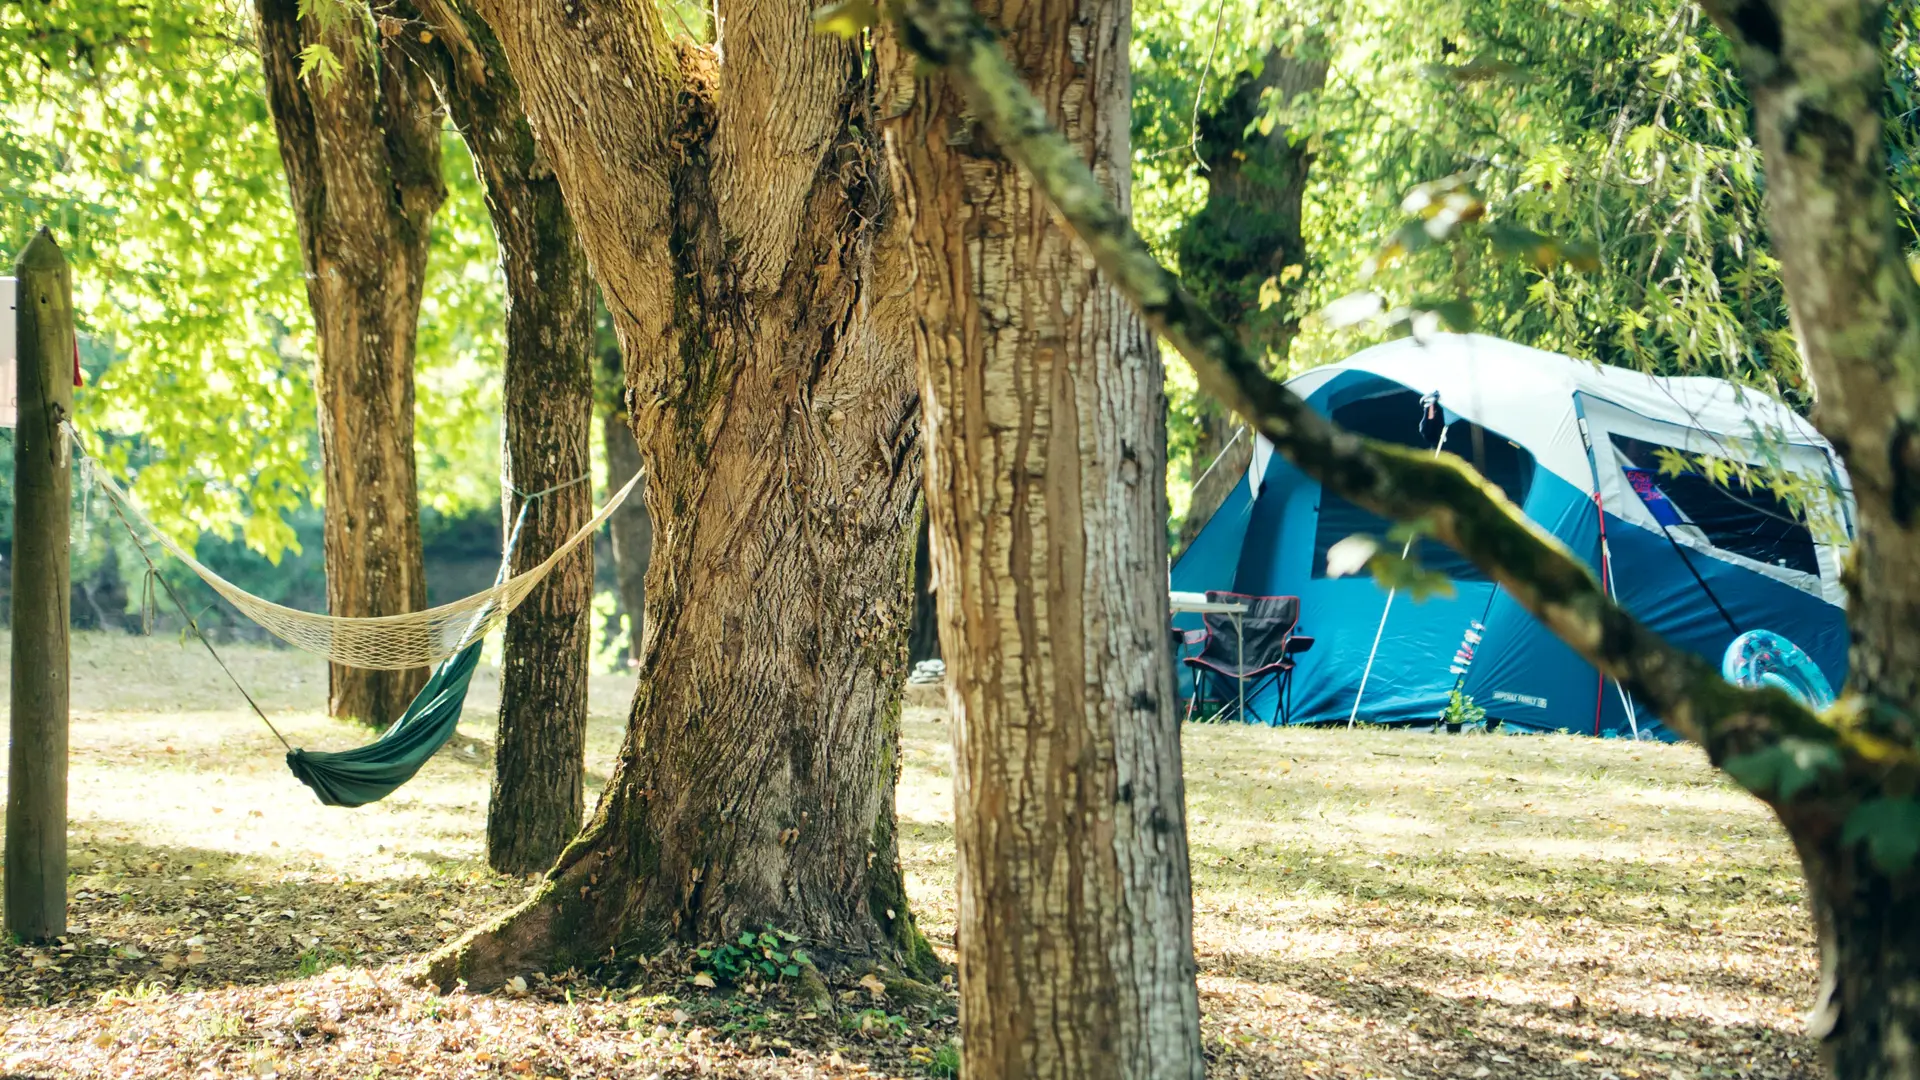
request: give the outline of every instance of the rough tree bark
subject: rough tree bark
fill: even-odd
[[[513,572],[529,571],[582,526],[592,514],[592,484],[576,482],[589,474],[595,299],[592,281],[557,181],[540,156],[504,56],[490,28],[458,0],[418,0],[418,6],[375,7],[377,14],[404,24],[394,37],[429,74],[441,100],[471,152],[485,195],[506,285],[506,344],[503,387],[502,508],[507,536],[519,528],[511,558]],[[500,709],[487,829],[488,863],[501,873],[524,874],[548,869],[581,826],[593,570],[592,547],[583,544],[506,619]]]
[[[645,480],[638,491],[610,517],[608,524],[621,610],[629,617],[629,660],[636,665],[640,661],[645,628],[645,582],[652,549],[652,521],[644,500]],[[617,341],[610,338],[600,345],[600,362],[605,373],[619,389],[608,395],[610,399],[604,418],[603,441],[608,470],[607,490],[614,490],[642,468],[641,450],[633,431],[625,394],[621,355]]]
[[[1823,990],[1810,1024],[1834,1073],[1847,1080],[1909,1080],[1920,1075],[1920,872],[1914,864],[1914,835],[1920,828],[1920,725],[1920,534],[1920,292],[1899,249],[1881,134],[1880,5],[1860,0],[1707,5],[1740,53],[1768,172],[1770,212],[1799,337],[1823,394],[1815,419],[1848,461],[1858,502],[1856,543],[1848,573],[1853,648],[1847,689],[1838,705],[1817,717],[1781,691],[1730,687],[1710,661],[1670,645],[1609,600],[1585,565],[1531,524],[1499,491],[1450,455],[1438,459],[1358,438],[1334,425],[1265,374],[1235,339],[1154,260],[1067,142],[1053,132],[965,0],[909,0],[900,16],[922,53],[966,86],[976,115],[1043,188],[1099,266],[1194,365],[1203,387],[1251,418],[1285,455],[1336,493],[1397,521],[1425,520],[1435,535],[1474,561],[1557,636],[1651,707],[1775,810],[1801,854],[1820,943]]]
[[[415,339],[432,218],[446,194],[441,177],[440,117],[426,74],[400,56],[390,36],[374,32],[363,9],[347,8],[328,19],[301,16],[298,0],[255,0],[258,39],[269,103],[300,232],[302,256],[318,347],[316,377],[325,499],[324,549],[329,613],[340,616],[385,616],[421,610],[426,597],[413,450]],[[424,683],[426,671],[375,671],[331,666],[329,712],[379,726],[397,717]],[[321,45],[339,61],[336,75],[300,77],[301,51]]]
[[[1797,335],[1819,396],[1812,419],[1845,457],[1857,501],[1857,535],[1847,571],[1851,647],[1848,689],[1859,728],[1910,759],[1920,733],[1920,482],[1920,290],[1901,250],[1883,135],[1882,3],[1865,0],[1750,0],[1737,4],[1705,0],[1702,5],[1736,44],[1766,169],[1770,223]],[[1910,861],[1897,873],[1869,858],[1847,828],[1866,806],[1913,808],[1914,785],[1871,756],[1846,753],[1841,764],[1853,781],[1842,789],[1775,803],[1804,863],[1823,959],[1822,997],[1811,1023],[1840,1077],[1920,1078],[1920,875]],[[1899,827],[1920,833],[1920,813],[1909,809]]]
[[[1183,277],[1200,301],[1237,331],[1243,343],[1273,370],[1283,371],[1300,321],[1292,299],[1299,292],[1308,262],[1302,230],[1302,204],[1312,156],[1307,145],[1293,143],[1288,125],[1276,124],[1265,135],[1252,127],[1269,92],[1285,102],[1323,87],[1328,66],[1325,57],[1273,48],[1265,55],[1259,75],[1244,74],[1220,106],[1202,116],[1196,136],[1209,192],[1201,210],[1183,226],[1176,240]],[[1196,479],[1176,543],[1181,549],[1191,542],[1229,494],[1253,457],[1253,439],[1225,408],[1208,399],[1188,468]],[[1262,305],[1263,287],[1277,290],[1278,301]]]
[[[1164,589],[1167,552],[1163,375],[1157,348],[1122,296],[1098,278],[1032,186],[943,79],[914,83],[915,56],[891,39],[880,48],[882,77],[893,90],[886,129],[897,195],[908,218],[928,447],[927,488],[940,616],[954,712],[963,1074],[997,1079],[1202,1076],[1178,719],[1173,709]],[[1128,64],[1130,6],[1124,0],[987,1],[1020,70],[1035,83],[1045,116],[1064,126],[1077,160],[1089,161],[1108,195],[1125,204],[1129,191]]]
[[[721,0],[717,14],[726,37],[714,46],[674,45],[649,0],[490,0],[476,5],[500,38],[544,152],[553,165],[619,333],[655,529],[642,662],[627,739],[595,815],[528,903],[436,957],[431,977],[487,987],[528,969],[594,963],[620,950],[718,938],[769,925],[802,936],[817,959],[922,971],[934,961],[907,912],[894,839],[893,797],[919,456],[906,279],[869,113],[870,92],[855,48],[813,32],[806,4]]]

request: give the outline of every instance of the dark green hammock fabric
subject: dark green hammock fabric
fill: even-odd
[[[410,780],[454,734],[483,644],[477,640],[441,663],[399,719],[371,744],[340,752],[312,752],[296,748],[287,753],[287,763],[294,774],[330,806],[359,807],[383,798]]]

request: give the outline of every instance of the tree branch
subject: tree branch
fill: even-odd
[[[1157,262],[1074,149],[1049,125],[1042,108],[1007,61],[993,33],[965,0],[902,0],[891,15],[904,42],[959,85],[984,128],[1028,175],[1113,284],[1193,366],[1202,388],[1245,416],[1293,463],[1334,492],[1392,520],[1421,522],[1437,537],[1471,560],[1577,653],[1656,710],[1668,725],[1706,748],[1716,761],[1766,748],[1786,737],[1835,746],[1849,762],[1871,762],[1876,776],[1897,772],[1920,778],[1920,756],[1866,733],[1845,706],[1823,720],[1777,689],[1751,690],[1728,685],[1709,661],[1669,643],[1608,598],[1586,565],[1529,520],[1493,486],[1451,454],[1438,458],[1362,438],[1335,425],[1263,371],[1230,331],[1211,315]]]

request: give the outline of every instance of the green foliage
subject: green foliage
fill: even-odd
[[[1791,331],[1783,288],[1764,224],[1760,159],[1729,45],[1688,0],[1443,1],[1414,7],[1380,0],[1341,5],[1145,0],[1136,6],[1133,107],[1135,224],[1163,261],[1176,262],[1173,238],[1202,205],[1206,184],[1190,146],[1194,117],[1216,109],[1239,75],[1258,70],[1266,52],[1324,49],[1332,62],[1324,91],[1291,100],[1268,99],[1258,126],[1282,125],[1315,155],[1306,192],[1308,250],[1294,288],[1271,290],[1304,313],[1355,296],[1305,324],[1288,351],[1293,371],[1337,360],[1386,336],[1424,330],[1471,328],[1573,356],[1665,374],[1707,374],[1729,378],[1797,403],[1809,396]],[[1896,198],[1909,247],[1920,246],[1920,32],[1915,0],[1902,0],[1886,22],[1888,147]],[[1204,405],[1183,362],[1168,359],[1170,483],[1176,508],[1192,480],[1186,461]]]
[[[1882,870],[1890,874],[1904,873],[1912,864],[1916,853],[1920,853],[1920,803],[1909,797],[1883,797],[1866,801],[1855,808],[1849,816],[1842,831],[1842,843],[1850,845],[1864,843],[1873,862]]]
[[[1789,801],[1800,791],[1819,782],[1825,774],[1841,769],[1840,756],[1832,745],[1789,737],[1770,747],[1726,760],[1722,768],[1748,790],[1763,797],[1773,796]]]
[[[1486,710],[1477,704],[1472,697],[1455,688],[1450,693],[1449,700],[1441,718],[1443,722],[1449,725],[1465,727],[1483,724],[1486,720]]]
[[[717,982],[733,985],[754,977],[770,982],[799,976],[803,966],[812,962],[805,950],[793,947],[800,939],[783,931],[769,929],[758,933],[742,932],[737,941],[696,950],[696,974],[689,979],[698,983],[702,974]]]
[[[939,1046],[926,1066],[927,1075],[934,1077],[949,1078],[960,1077],[961,1057],[958,1046],[951,1041]]]
[[[202,533],[237,538],[272,561],[300,546],[289,515],[319,495],[311,326],[294,224],[250,28],[237,10],[217,0],[53,0],[0,7],[0,57],[14,76],[0,83],[0,245],[16,251],[35,227],[51,226],[72,262],[88,387],[77,394],[78,420],[92,451],[126,479],[159,524],[188,544]],[[418,432],[423,500],[444,512],[469,511],[495,499],[502,286],[478,183],[458,139],[450,135],[447,162],[450,199],[436,222],[419,353]],[[352,5],[320,0],[314,9],[345,18]]]
[[[877,1035],[888,1038],[905,1038],[909,1033],[911,1026],[906,1018],[878,1008],[867,1008],[841,1015],[840,1026],[848,1032]]]
[[[302,978],[315,976],[336,967],[349,965],[353,962],[350,954],[326,945],[316,944],[300,952],[297,960],[296,973]]]

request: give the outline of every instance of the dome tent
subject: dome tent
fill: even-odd
[[[1844,676],[1847,635],[1839,575],[1843,552],[1771,495],[1693,473],[1664,473],[1674,451],[1783,468],[1831,491],[1848,492],[1845,470],[1827,442],[1804,419],[1761,393],[1708,377],[1659,378],[1571,359],[1478,334],[1395,340],[1293,378],[1287,385],[1319,412],[1364,435],[1415,447],[1441,446],[1474,464],[1547,532],[1592,566],[1623,606],[1673,642],[1716,661],[1738,632],[1764,628],[1793,640],[1837,686]],[[1453,579],[1452,597],[1393,598],[1368,576],[1328,577],[1326,551],[1349,534],[1385,535],[1385,521],[1322,489],[1261,441],[1239,484],[1171,569],[1171,589],[1301,597],[1300,630],[1317,640],[1295,671],[1289,720],[1299,723],[1347,721],[1358,699],[1360,720],[1378,723],[1431,722],[1441,714],[1456,686],[1497,720],[1522,730],[1661,734],[1658,724],[1462,558],[1430,539],[1415,545],[1420,563]],[[1436,398],[1445,422],[1422,425],[1423,401]],[[1839,499],[1843,529],[1851,535],[1851,499]],[[1273,715],[1272,700],[1255,700],[1261,715]],[[1192,629],[1198,617],[1186,615],[1175,623]]]

